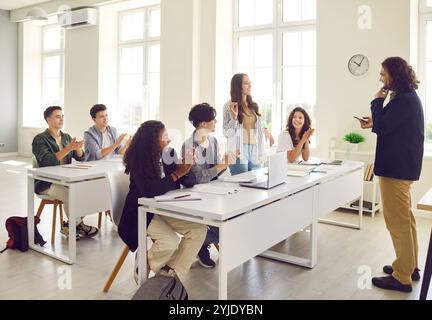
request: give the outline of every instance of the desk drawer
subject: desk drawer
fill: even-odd
[[[319,196],[318,213],[320,218],[328,214],[338,208],[360,197],[363,191],[363,170],[358,170],[348,174],[323,183],[319,185]]]

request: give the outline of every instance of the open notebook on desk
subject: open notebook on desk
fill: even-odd
[[[205,184],[199,184],[194,186],[192,190],[199,193],[204,193],[222,195],[230,195],[235,194],[239,192],[239,189],[231,187],[214,186]]]
[[[287,175],[290,176],[302,177],[307,175],[317,166],[309,165],[303,165],[295,163],[289,163],[287,166]]]
[[[200,200],[202,200],[201,196],[199,194],[192,192],[174,192],[172,193],[166,194],[154,197],[155,201],[160,202],[183,201]]]

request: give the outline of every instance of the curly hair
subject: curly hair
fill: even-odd
[[[161,169],[159,164],[161,156],[161,151],[159,142],[160,138],[161,130],[165,128],[164,124],[160,121],[150,120],[141,124],[134,136],[124,156],[123,162],[125,166],[125,173],[128,174],[132,172],[136,174],[140,174],[148,178],[153,178],[160,177],[161,173]]]
[[[216,111],[212,106],[207,103],[203,102],[205,103],[198,104],[192,107],[189,113],[188,119],[196,129],[202,122],[209,122],[215,119],[217,115]]]
[[[389,57],[382,62],[382,66],[388,73],[390,77],[389,89],[397,93],[395,94],[418,89],[419,82],[413,69],[405,60],[399,57]]]
[[[286,129],[289,133],[293,142],[293,146],[296,147],[306,131],[311,127],[311,121],[310,117],[306,111],[302,108],[301,107],[297,107],[293,109],[289,115],[287,122]],[[292,123],[294,118],[295,112],[300,112],[303,114],[304,118],[304,123],[299,135],[299,139],[296,139],[295,130],[295,129]]]
[[[245,106],[243,105],[242,94],[242,90],[243,78],[248,75],[242,73],[238,73],[233,76],[231,82],[231,88],[230,93],[232,102],[237,102],[238,106],[238,120],[241,124],[243,120],[243,115]],[[257,116],[262,116],[259,112],[259,108],[257,103],[253,101],[252,97],[249,95],[247,95],[246,100],[249,108],[253,110]]]

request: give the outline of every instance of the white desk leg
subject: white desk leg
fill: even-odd
[[[76,262],[76,226],[77,214],[76,201],[74,201],[75,191],[75,186],[70,186],[69,189],[69,217],[68,221],[69,233],[68,237],[69,251],[68,255],[69,257],[69,262],[72,264]]]
[[[32,177],[28,176],[27,180],[28,184],[27,193],[27,219],[28,235],[28,239],[29,247],[31,248],[35,245],[34,242],[34,180]]]
[[[375,181],[372,180],[373,185],[372,192],[372,202],[371,211],[372,209],[371,215],[373,219],[375,215],[376,205],[375,207],[376,199],[376,185]]]
[[[364,197],[363,196],[363,191],[362,193],[359,202],[359,214],[358,229],[360,230],[362,229],[363,221],[363,201]],[[373,205],[372,208],[373,210]]]
[[[147,275],[147,218],[147,214],[146,209],[139,207],[138,212],[138,247],[137,251],[138,257],[138,283],[140,287],[146,279]]]
[[[317,248],[318,228],[318,224],[319,223],[315,222],[314,223],[310,225],[310,268],[314,268],[316,266],[317,262]]]
[[[218,263],[219,273],[218,296],[219,301],[220,300],[227,300],[227,280],[228,272],[226,269],[226,261],[225,263],[226,258],[224,255],[224,248],[225,244],[223,242],[224,237],[223,236],[223,226],[219,226],[219,259]]]

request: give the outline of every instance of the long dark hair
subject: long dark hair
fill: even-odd
[[[388,73],[390,77],[389,89],[395,92],[396,94],[412,90],[418,89],[419,82],[413,69],[405,60],[399,57],[389,57],[382,62],[382,66]]]
[[[306,131],[311,127],[311,120],[308,114],[304,109],[300,107],[297,107],[293,109],[289,115],[287,122],[286,128],[290,135],[293,142],[294,147],[296,147]],[[304,123],[299,135],[299,139],[297,139],[295,133],[295,129],[292,123],[295,112],[300,112],[303,114],[304,118]]]
[[[242,88],[243,78],[248,75],[242,73],[238,73],[233,76],[231,82],[231,88],[230,92],[231,96],[231,101],[238,103],[238,119],[239,123],[242,123],[245,106],[243,105],[242,94]],[[247,94],[246,100],[249,108],[253,110],[257,116],[262,116],[259,112],[259,108],[256,102],[254,102],[251,96]]]
[[[150,120],[141,124],[134,136],[124,156],[125,173],[127,174],[131,173],[140,174],[145,177],[152,178],[160,177],[161,173],[161,169],[159,164],[161,156],[160,142],[159,144],[161,130],[165,128],[164,124],[160,121]]]

